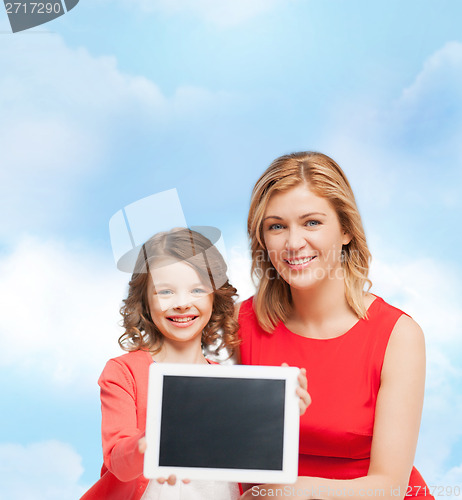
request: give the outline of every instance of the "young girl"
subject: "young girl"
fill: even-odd
[[[149,481],[142,475],[147,398],[148,373],[150,364],[154,362],[210,363],[203,354],[203,347],[212,345],[220,338],[220,348],[225,347],[232,352],[238,343],[236,333],[238,326],[233,318],[236,289],[228,282],[226,265],[221,255],[208,239],[199,233],[188,229],[177,229],[151,237],[144,245],[139,254],[129,286],[128,296],[121,310],[125,332],[119,340],[120,347],[129,352],[108,362],[100,378],[102,413],[102,435],[104,463],[99,480],[80,500],[147,500],[162,499],[207,500],[211,499],[234,500],[240,496],[239,486],[234,483],[204,481],[176,482],[174,478]]]

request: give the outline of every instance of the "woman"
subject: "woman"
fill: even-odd
[[[415,321],[404,313],[364,290],[365,285],[371,286],[368,276],[370,254],[352,190],[342,170],[331,158],[319,153],[296,153],[277,158],[257,182],[253,191],[248,221],[252,255],[252,273],[258,282],[256,295],[242,304],[239,311],[242,364],[280,365],[282,361],[306,368],[312,404],[301,419],[300,438],[299,479],[295,485],[262,485],[248,490],[241,498],[307,498],[324,499],[377,497],[398,499],[407,496],[432,498],[424,481],[413,465],[423,402],[425,374],[425,349],[423,333]]]

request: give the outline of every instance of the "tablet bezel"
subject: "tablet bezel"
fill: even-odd
[[[224,481],[247,483],[293,483],[297,480],[298,468],[299,422],[299,399],[296,394],[297,380],[300,369],[293,367],[234,365],[179,364],[163,363],[154,363],[150,365],[148,392],[148,402],[146,426],[146,436],[147,446],[144,459],[144,477],[151,479],[167,477],[173,473],[179,479],[190,479]],[[284,424],[282,470],[250,469],[160,466],[159,462],[163,385],[164,376],[231,378],[271,379],[285,380]]]

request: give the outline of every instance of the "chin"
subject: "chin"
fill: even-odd
[[[293,278],[295,277],[286,277],[281,275],[282,278],[291,288],[298,289],[302,290],[311,288],[317,284],[318,280],[312,278],[304,277],[303,278],[299,277]]]
[[[307,290],[315,288],[317,284],[317,282],[311,282],[313,281],[300,283],[301,282],[295,281],[297,282],[288,282],[290,287],[297,290]]]

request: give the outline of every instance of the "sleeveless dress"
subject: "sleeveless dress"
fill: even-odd
[[[242,363],[254,365],[279,365],[283,362],[306,369],[312,404],[300,420],[299,465],[299,475],[335,479],[350,479],[366,476],[369,466],[376,403],[384,357],[390,335],[399,317],[404,313],[377,297],[368,309],[368,318],[359,320],[352,328],[339,337],[328,339],[314,339],[303,337],[290,331],[281,321],[272,333],[265,332],[258,323],[251,298],[242,303],[239,315]],[[433,498],[419,472],[413,467],[405,496]]]

